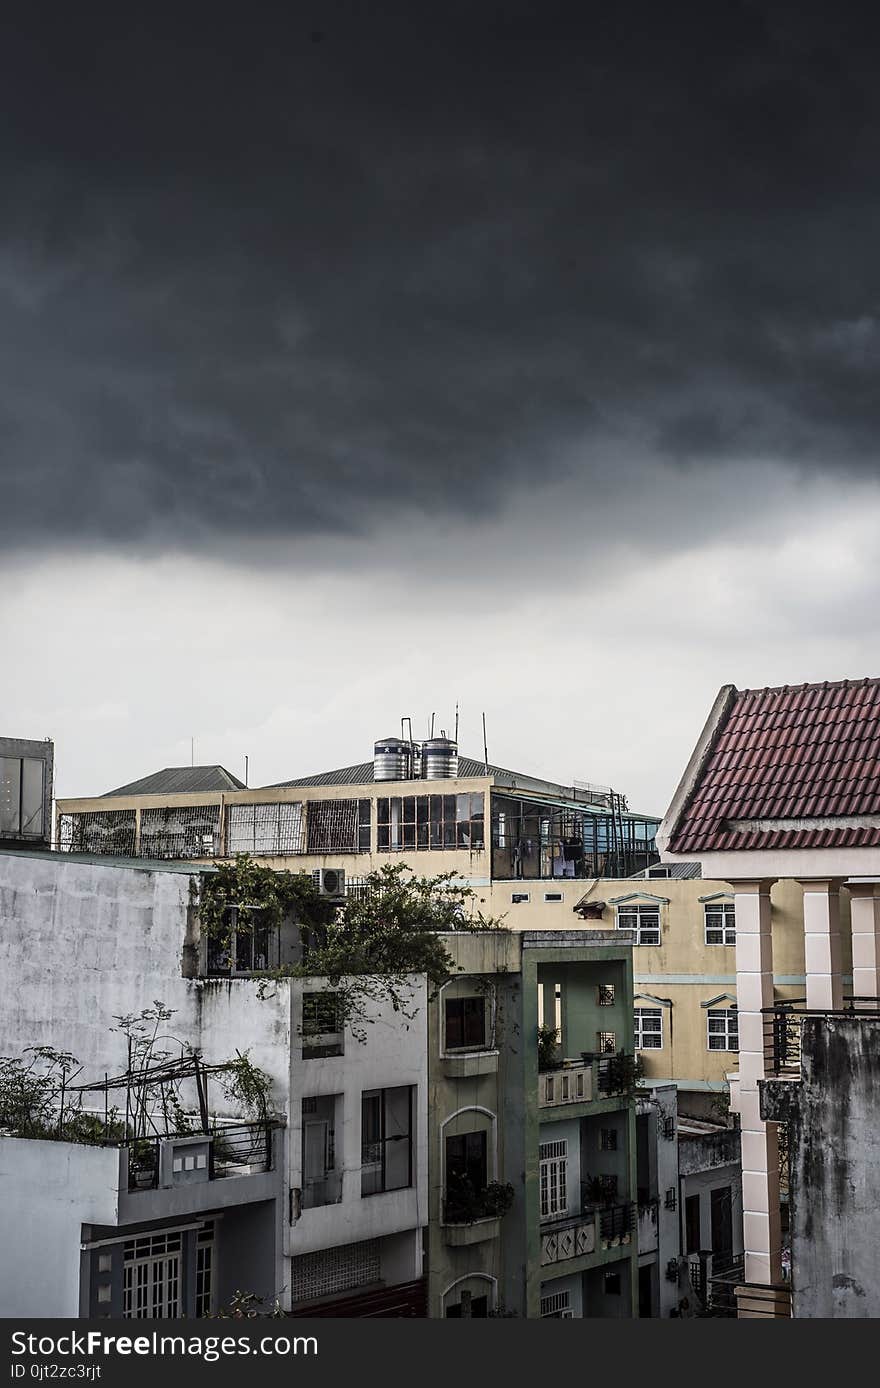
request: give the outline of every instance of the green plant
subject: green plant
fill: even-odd
[[[236,1290],[228,1304],[213,1313],[209,1313],[207,1318],[230,1318],[234,1319],[271,1318],[284,1318],[285,1314],[277,1297],[269,1309],[263,1309],[266,1299],[252,1292]]]
[[[509,1183],[490,1182],[483,1188],[478,1190],[467,1175],[450,1175],[444,1207],[444,1218],[449,1224],[473,1223],[477,1220],[505,1215],[511,1207],[515,1194],[513,1186]]]
[[[540,1072],[553,1068],[557,1061],[558,1044],[560,1035],[560,1029],[543,1024],[538,1028],[537,1037],[538,1067]]]
[[[278,924],[288,915],[297,920],[303,937],[303,958],[300,963],[261,973],[263,996],[271,979],[324,977],[329,981],[338,1002],[340,1018],[360,1041],[365,1040],[371,1002],[388,1002],[406,1021],[414,1018],[412,976],[425,975],[434,991],[455,972],[455,964],[440,936],[443,931],[476,931],[497,928],[497,923],[476,909],[477,894],[450,872],[427,878],[412,875],[406,864],[389,864],[367,875],[363,894],[334,908],[317,896],[312,881],[259,866],[243,854],[232,864],[221,865],[216,875],[206,876],[203,892],[202,918],[209,932],[228,930],[228,916],[231,905],[252,905],[269,914],[270,923]],[[253,928],[239,919],[238,930]]]
[[[236,1051],[236,1057],[215,1070],[227,1098],[239,1104],[248,1118],[260,1122],[268,1122],[270,1114],[271,1077],[249,1060],[249,1052]]]

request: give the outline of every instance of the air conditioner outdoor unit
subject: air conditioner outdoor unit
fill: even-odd
[[[321,896],[340,899],[345,897],[345,869],[323,868],[314,870],[312,875],[317,889]]]

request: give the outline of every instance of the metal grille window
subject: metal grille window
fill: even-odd
[[[480,793],[452,795],[434,795],[379,798],[377,802],[377,846],[379,851],[422,850],[482,849],[484,845],[484,797]]]
[[[39,838],[43,836],[44,761],[36,758],[0,757],[0,836]]]
[[[616,1128],[600,1128],[600,1151],[616,1151],[618,1147],[618,1136]]]
[[[302,1058],[320,1058],[344,1054],[343,1010],[339,996],[332,991],[304,993],[302,1005]]]
[[[412,1183],[412,1087],[404,1086],[363,1092],[362,1102],[361,1196],[366,1196],[409,1187]]]
[[[249,805],[233,804],[228,806],[226,820],[227,854],[247,853],[253,855],[283,856],[303,853],[305,849],[304,827],[301,803],[282,802]]]
[[[714,902],[706,904],[704,908],[705,924],[705,941],[707,945],[735,945],[736,941],[735,922],[735,902]]]
[[[659,905],[619,905],[617,912],[617,928],[632,930],[635,932],[634,944],[644,946],[659,946],[661,939]]]
[[[67,814],[61,816],[59,827],[59,847],[60,851],[93,853],[99,855],[134,856],[136,848],[136,818],[135,809]]]
[[[602,1030],[597,1033],[597,1049],[600,1054],[616,1054],[617,1049],[616,1034],[614,1031]]]
[[[613,1006],[615,1001],[615,984],[600,984],[598,987],[598,1004],[600,1007]]]
[[[539,1160],[540,1218],[547,1218],[567,1212],[567,1140],[557,1140],[539,1144]]]
[[[177,1318],[181,1315],[180,1302],[182,1237],[179,1232],[162,1235],[146,1236],[125,1242],[123,1257],[123,1317],[138,1319],[164,1319]]]
[[[635,1049],[662,1049],[663,1040],[662,1033],[662,1008],[635,1008],[634,1016]]]
[[[445,1002],[445,1046],[446,1050],[461,1049],[478,1049],[486,1046],[486,999],[482,996],[449,998]]]
[[[371,801],[367,798],[357,799],[344,799],[306,802],[306,834],[309,853],[351,852],[369,852],[371,845]]]
[[[707,1009],[707,1042],[709,1051],[719,1051],[738,1052],[738,1014],[735,1007],[721,1009]]]
[[[216,856],[220,851],[220,803],[214,805],[167,807],[144,809],[141,814],[140,856],[181,860]]]
[[[542,1295],[540,1300],[541,1318],[573,1318],[573,1312],[570,1305],[570,1291],[567,1290],[546,1295]]]
[[[197,1318],[208,1317],[213,1309],[213,1295],[215,1260],[214,1227],[212,1223],[199,1231],[196,1254],[195,1313]]]

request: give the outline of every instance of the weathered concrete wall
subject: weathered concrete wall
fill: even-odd
[[[119,1201],[119,1153],[118,1149],[0,1137],[0,1311],[0,1317],[74,1318],[79,1316],[81,1224],[116,1224]]]
[[[877,1194],[877,1173],[880,1168],[880,1018],[811,1018],[804,1022],[802,1040],[802,1084],[791,1087],[791,1166],[792,1276],[794,1315],[799,1318],[880,1318],[880,1205]]]

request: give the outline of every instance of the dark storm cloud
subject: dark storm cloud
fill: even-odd
[[[648,479],[654,466],[720,467],[753,458],[877,475],[880,340],[878,20],[839,8],[773,5],[564,7],[443,7],[431,21],[408,8],[300,7],[285,19],[138,21],[119,11],[20,24],[5,38],[0,83],[3,208],[0,218],[0,537],[5,547],[64,542],[223,547],[244,533],[274,537],[391,530],[412,507],[484,521],[548,479],[568,483],[575,506],[588,490],[614,490],[606,459],[629,455]]]

